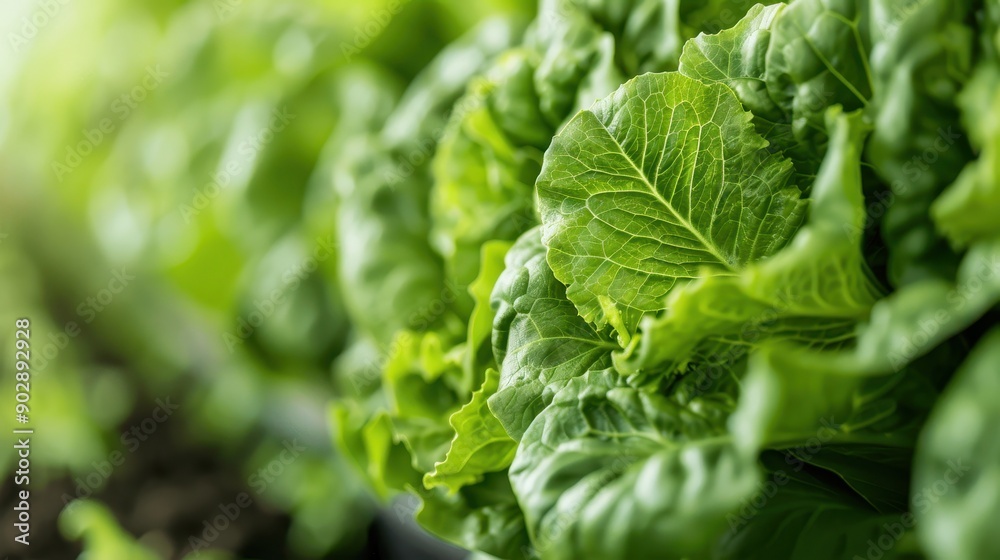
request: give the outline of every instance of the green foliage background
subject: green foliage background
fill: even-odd
[[[222,554],[315,558],[371,553],[370,530],[386,517],[413,521],[437,538],[484,558],[596,559],[901,558],[984,559],[1000,554],[1000,542],[986,521],[1000,512],[1000,462],[990,428],[996,420],[1000,235],[997,154],[1000,11],[994,1],[799,0],[771,2],[549,0],[460,3],[425,0],[265,5],[234,0],[146,5],[102,0],[85,7],[57,1],[5,7],[8,48],[0,68],[1,322],[30,317],[33,335],[33,487],[37,501],[58,504],[36,520],[100,558],[184,557],[218,501],[250,488],[261,523],[211,539]],[[206,494],[208,509],[147,504],[172,492],[182,504]],[[176,416],[157,419],[169,398],[177,402]],[[126,464],[104,472],[124,445]],[[136,444],[134,425],[156,428]],[[10,472],[16,456],[6,448],[0,462]],[[46,553],[56,557],[75,546],[59,543]],[[174,512],[155,523],[143,511]]]
[[[119,496],[137,490],[128,482],[156,448],[169,448],[168,464],[192,463],[208,451],[240,485],[278,456],[286,441],[298,440],[308,450],[259,495],[264,509],[291,517],[286,555],[313,558],[360,549],[375,506],[361,484],[333,450],[326,410],[333,393],[330,364],[344,349],[351,331],[335,271],[338,259],[332,165],[338,155],[330,136],[357,108],[340,102],[360,74],[378,82],[388,97],[401,90],[443,47],[489,16],[527,19],[533,8],[526,2],[501,0],[464,5],[435,1],[297,2],[269,3],[221,0],[141,3],[101,0],[94,2],[10,2],[2,6],[0,68],[0,316],[2,345],[13,349],[14,318],[31,319],[33,367],[30,427],[34,428],[31,483],[35,512],[33,553],[43,558],[47,542],[59,541],[54,517],[68,499],[94,492],[93,500],[114,501],[113,515],[130,529],[165,533],[167,537],[144,538],[149,557],[181,557],[201,528],[155,527],[132,518],[132,507],[151,497],[142,493],[124,507]],[[65,538],[84,538],[92,558],[139,558],[103,508],[95,504],[77,508],[63,524]],[[181,408],[132,454],[121,436],[154,412],[156,399],[168,397]],[[126,461],[95,487],[78,486],[117,450]],[[7,431],[17,426],[13,417],[13,352],[5,361],[3,398],[12,408],[1,423]],[[282,295],[258,327],[238,329],[276,289]],[[107,303],[99,299],[116,272],[135,277]],[[0,470],[11,473],[17,457],[8,444],[0,453]],[[273,113],[284,113],[289,123],[280,130],[266,131]],[[12,527],[6,527],[3,549],[13,542]],[[53,547],[49,557],[65,558],[66,549]]]

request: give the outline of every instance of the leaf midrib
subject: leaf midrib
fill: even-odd
[[[649,190],[654,197],[677,219],[683,227],[693,234],[698,241],[704,245],[705,249],[731,272],[738,272],[737,268],[726,259],[722,255],[716,246],[703,236],[701,232],[679,213],[660,193],[654,184],[650,183],[644,172],[640,169],[602,120],[595,114],[591,112],[595,119],[608,136],[614,143],[618,150],[635,171],[638,177]],[[660,151],[658,162],[662,160],[666,149]],[[648,137],[645,141],[644,148],[648,147]],[[702,123],[698,123],[700,128]],[[643,153],[645,157],[645,148]]]

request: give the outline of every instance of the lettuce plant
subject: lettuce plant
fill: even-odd
[[[396,103],[376,79],[359,80],[343,101],[359,110],[339,131],[339,273],[356,328],[353,346],[335,367],[342,394],[331,414],[338,442],[382,498],[408,492],[420,499],[415,519],[428,531],[470,550],[502,559],[990,558],[1000,553],[1000,539],[988,522],[1000,512],[1000,458],[988,428],[997,420],[996,321],[1000,290],[999,96],[1000,10],[992,3],[936,0],[797,0],[787,3],[566,0],[542,2],[537,19],[521,34],[494,22],[446,50]]]

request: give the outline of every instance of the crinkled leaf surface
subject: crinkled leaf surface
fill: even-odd
[[[510,470],[511,483],[522,507],[535,548],[545,559],[594,559],[607,560],[641,558],[679,559],[699,556],[721,533],[725,515],[753,493],[759,476],[753,452],[745,453],[732,443],[719,416],[693,403],[685,408],[660,396],[626,388],[610,388],[612,372],[592,372],[573,381],[535,420],[525,434]]]
[[[626,343],[644,313],[661,310],[664,298],[679,280],[712,275],[731,275],[781,248],[798,226],[803,210],[799,189],[788,185],[791,162],[764,149],[767,143],[754,130],[750,117],[728,86],[705,84],[675,73],[645,75],[635,79],[569,122],[555,139],[546,156],[537,186],[543,238],[553,272],[567,287],[567,295],[585,319],[601,328],[610,323]]]
[[[473,394],[472,400],[451,416],[449,421],[456,433],[445,460],[436,464],[433,471],[425,475],[424,483],[427,488],[444,486],[453,492],[466,485],[481,481],[484,473],[502,471],[511,464],[517,444],[509,437],[503,426],[490,411],[486,400],[496,392],[499,382],[499,372],[490,369],[481,388]]]
[[[522,236],[506,256],[507,267],[497,283],[492,298],[496,313],[493,336],[494,354],[500,366],[501,376],[497,393],[489,399],[489,407],[514,439],[519,439],[530,422],[551,400],[553,395],[572,379],[592,370],[600,370],[611,366],[611,351],[618,347],[579,317],[575,307],[565,296],[565,287],[555,279],[545,259],[545,249],[540,242],[537,227]]]
[[[872,95],[873,79],[868,60],[870,51],[866,1],[858,0],[799,0],[789,4],[775,21],[771,31],[771,44],[767,53],[765,79],[770,96],[780,106],[791,112],[793,129],[797,138],[824,142],[824,115],[828,106],[841,104],[846,112],[866,107]]]
[[[521,560],[526,558],[525,551],[530,550],[530,543],[523,515],[513,493],[506,471],[487,474],[482,482],[464,487],[455,494],[446,493],[441,489],[429,490],[413,488],[422,501],[421,507],[416,513],[416,520],[430,532],[463,548],[481,551],[502,560]]]
[[[668,362],[676,366],[685,364],[701,345],[700,355],[720,351],[720,340],[736,344],[753,345],[778,338],[821,344],[840,342],[849,337],[857,320],[864,319],[880,294],[870,279],[860,248],[860,234],[865,224],[865,210],[861,181],[861,151],[866,131],[859,112],[848,116],[833,109],[828,117],[832,135],[831,147],[813,189],[808,221],[787,247],[763,261],[751,264],[734,276],[710,276],[680,286],[670,294],[663,317],[646,317],[636,350],[616,355],[615,363],[620,371],[631,373]]]
[[[793,109],[786,98],[781,105],[771,97],[767,81],[767,55],[772,43],[772,29],[784,10],[784,3],[770,6],[757,5],[750,9],[744,18],[732,27],[711,35],[702,34],[686,43],[681,57],[679,69],[681,73],[706,83],[723,83],[732,89],[747,110],[751,111],[756,130],[770,143],[769,150],[782,152],[793,161],[797,174],[796,180],[804,184],[812,181],[825,150],[825,142],[797,137],[793,128]],[[817,105],[813,110],[820,112],[834,101]]]
[[[679,71],[683,74],[703,82],[721,82],[732,88],[746,108],[753,113],[755,120],[764,120],[773,123],[783,122],[787,117],[784,109],[773,100],[767,90],[765,78],[767,50],[771,42],[771,28],[776,18],[781,12],[783,5],[766,6],[758,5],[750,9],[745,18],[732,27],[713,35],[700,35],[686,43],[681,57]]]

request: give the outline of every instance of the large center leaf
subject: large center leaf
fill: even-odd
[[[881,294],[867,269],[860,246],[866,219],[862,180],[861,153],[867,130],[860,111],[846,116],[837,108],[827,114],[830,146],[812,189],[809,219],[784,249],[764,261],[746,267],[739,275],[704,278],[674,289],[666,301],[667,311],[656,317],[645,317],[631,347],[616,357],[615,364],[619,372],[630,374],[664,364],[678,368],[694,358],[716,364],[741,355],[765,340],[787,339],[818,346],[837,345],[852,336],[856,321],[864,319]]]
[[[722,84],[705,84],[678,74],[646,74],[627,83],[616,92],[575,117],[553,141],[537,184],[544,239],[552,272],[567,286],[567,295],[585,319],[601,327],[611,323],[624,341],[630,337],[643,314],[663,308],[663,299],[678,281],[712,275],[731,275],[782,247],[798,226],[804,209],[799,190],[789,184],[791,161],[766,150],[769,143],[756,133],[750,119],[732,90]]]

